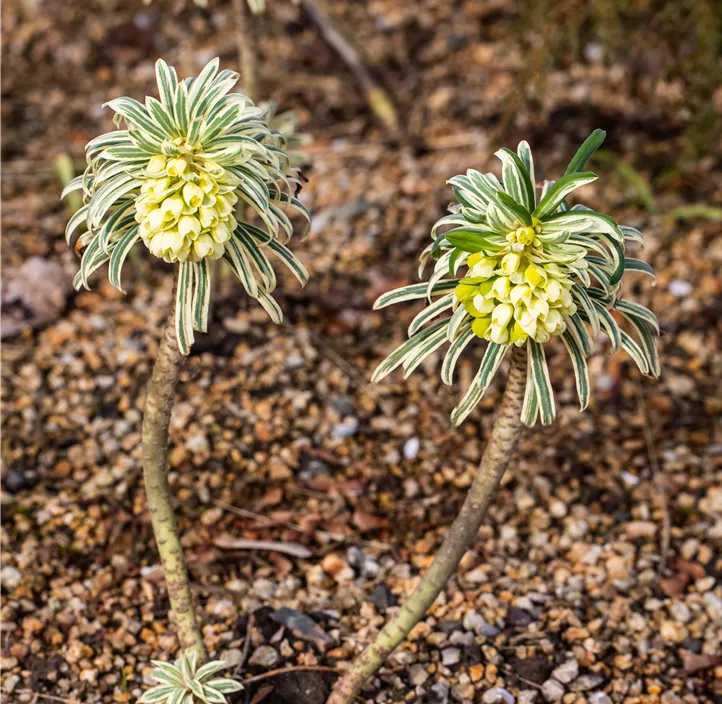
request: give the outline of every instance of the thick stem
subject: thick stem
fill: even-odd
[[[142,427],[143,468],[148,507],[165,577],[171,608],[171,615],[182,649],[194,648],[199,662],[206,662],[207,656],[194,608],[189,579],[172,506],[171,495],[168,480],[168,432],[175,392],[183,359],[178,347],[175,329],[175,288],[178,282],[176,277],[173,298],[161,344],[148,387]]]
[[[507,384],[491,436],[484,453],[479,469],[461,509],[431,565],[411,595],[404,604],[395,618],[388,622],[372,643],[357,657],[352,666],[336,683],[327,704],[351,704],[366,680],[376,672],[399,643],[406,638],[411,630],[423,617],[457,567],[465,552],[474,541],[501,479],[510,461],[521,431],[522,424],[520,419],[526,382],[526,348],[514,348]]]

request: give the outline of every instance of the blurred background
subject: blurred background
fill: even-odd
[[[500,380],[460,430],[451,430],[447,415],[478,366],[480,349],[472,350],[460,365],[460,385],[444,388],[432,361],[403,382],[397,374],[375,387],[366,382],[376,364],[401,341],[418,305],[370,310],[379,293],[416,280],[416,258],[453,196],[445,180],[470,168],[499,172],[493,152],[526,138],[534,150],[538,178],[555,178],[593,128],[605,128],[608,140],[589,166],[602,177],[579,192],[585,203],[645,232],[646,248],[639,254],[657,270],[657,287],[632,280],[627,294],[655,310],[663,328],[661,381],[644,380],[624,353],[609,357],[604,339],[590,365],[594,387],[592,407],[580,416],[566,353],[549,353],[560,412],[555,426],[528,432],[475,549],[466,556],[458,578],[367,694],[377,701],[527,701],[722,702],[722,434],[721,430],[722,192],[722,4],[716,0],[468,0],[415,2],[302,0],[172,2],[5,0],[2,7],[2,640],[3,688],[9,701],[132,701],[147,684],[149,659],[170,657],[178,646],[167,624],[167,603],[142,490],[139,433],[144,394],[170,296],[170,267],[141,253],[125,268],[126,297],[111,287],[101,270],[91,291],[71,291],[79,260],[63,239],[64,226],[77,203],[58,201],[62,185],[84,168],[84,144],[113,126],[106,100],[155,94],[154,61],[161,56],[187,77],[218,55],[260,102],[272,101],[308,180],[300,196],[314,215],[313,236],[291,244],[312,275],[305,289],[283,274],[277,292],[286,323],[275,327],[230,278],[219,281],[210,333],[200,336],[185,367],[172,427],[172,483],[210,648],[247,676],[287,664],[332,667],[349,659],[428,564],[471,479],[499,396]],[[238,701],[322,703],[333,674],[310,671],[251,683]],[[248,550],[250,540],[277,540],[278,551]]]

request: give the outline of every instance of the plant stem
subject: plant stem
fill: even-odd
[[[177,632],[181,649],[194,649],[200,663],[208,659],[195,613],[189,579],[173,510],[168,479],[168,431],[179,373],[184,358],[178,347],[175,329],[175,294],[177,279],[177,272],[173,290],[173,297],[163,337],[147,391],[142,429],[143,466],[147,501],[151,516],[153,529],[161,559],[171,607],[171,617]]]
[[[457,567],[465,552],[474,541],[501,479],[510,461],[522,429],[520,416],[523,402],[526,379],[526,348],[514,348],[506,387],[491,436],[486,447],[479,469],[461,509],[428,570],[396,616],[388,622],[373,642],[357,657],[352,666],[336,683],[327,704],[351,704],[365,682],[379,669],[389,655],[423,617]]]

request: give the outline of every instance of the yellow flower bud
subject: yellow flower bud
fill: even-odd
[[[554,303],[558,301],[562,298],[563,294],[563,287],[557,279],[550,279],[545,287],[545,291],[547,295],[547,298],[550,302]]]
[[[166,169],[169,176],[176,178],[181,177],[188,167],[188,164],[185,159],[181,158],[173,158],[168,160]]]
[[[508,325],[514,313],[514,307],[508,303],[503,303],[496,306],[493,311],[491,317],[492,321],[495,326],[504,327]]]
[[[498,327],[493,324],[492,325],[487,332],[489,339],[493,342],[497,344],[506,344],[509,339],[509,332],[507,327]]]
[[[507,254],[502,258],[501,265],[501,269],[505,274],[510,275],[516,271],[519,267],[521,260],[521,256],[517,253],[514,252]]]
[[[502,276],[495,280],[492,287],[492,292],[495,297],[502,301],[508,301],[511,289],[511,283],[508,277]]]
[[[528,338],[527,334],[519,324],[518,322],[515,322],[510,333],[509,342],[517,346],[521,346]]]
[[[184,215],[179,219],[178,226],[179,232],[184,236],[192,240],[196,238],[200,233],[202,228],[199,219],[190,215]]]
[[[511,290],[510,295],[510,299],[512,303],[516,306],[521,302],[525,302],[531,299],[531,289],[528,285],[522,284],[514,286]]]
[[[160,155],[156,155],[151,158],[146,169],[146,173],[149,175],[156,175],[161,173],[165,169],[166,165],[166,161],[165,157]]]
[[[491,277],[496,267],[496,261],[492,259],[482,257],[472,266],[470,266],[469,274],[473,277],[477,278],[487,279]]]
[[[214,241],[221,244],[229,240],[231,236],[231,232],[225,222],[219,222],[216,226],[212,231],[211,234]]]
[[[516,238],[519,243],[525,245],[532,245],[536,235],[535,231],[533,227],[522,227],[517,230],[516,234]]]
[[[547,275],[544,269],[534,264],[530,264],[525,271],[525,280],[534,287],[543,286],[547,280]]]
[[[209,234],[201,234],[195,241],[193,244],[194,253],[201,258],[204,258],[213,252],[214,248],[214,243]]]
[[[532,316],[535,318],[546,316],[549,311],[549,305],[547,301],[540,297],[534,296],[527,304],[527,308]]]
[[[219,220],[218,215],[214,208],[201,207],[199,210],[199,216],[201,224],[203,228],[210,228],[214,226]]]
[[[217,182],[213,179],[206,173],[201,173],[200,178],[198,184],[205,194],[213,195],[218,192],[218,186]]]
[[[164,222],[176,222],[180,216],[184,206],[183,200],[176,194],[165,199],[161,204],[160,209],[162,212]]]
[[[201,188],[196,184],[188,182],[183,187],[182,191],[183,199],[188,206],[194,208],[199,207],[203,200],[204,194]]]

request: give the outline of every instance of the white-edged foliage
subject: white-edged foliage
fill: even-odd
[[[488,340],[488,347],[476,377],[452,415],[452,422],[458,426],[480,401],[510,345],[527,346],[528,372],[522,419],[526,425],[551,424],[555,417],[555,403],[543,345],[553,337],[561,337],[571,359],[582,411],[589,403],[590,385],[586,360],[593,352],[593,340],[602,330],[610,337],[614,351],[620,347],[629,353],[643,374],[657,377],[661,371],[655,343],[660,330],[654,314],[642,305],[621,299],[621,281],[625,272],[639,272],[655,278],[653,270],[646,262],[624,255],[627,243],[642,244],[642,235],[634,228],[618,225],[613,218],[580,205],[570,208],[565,198],[574,190],[597,179],[595,174],[582,171],[591,155],[603,142],[605,133],[597,129],[583,144],[560,179],[546,182],[537,195],[531,150],[526,142],[520,142],[516,153],[504,148],[496,153],[502,163],[502,179],[472,170],[450,180],[457,201],[432,229],[432,243],[422,251],[420,274],[431,257],[437,262],[427,283],[413,284],[384,294],[375,302],[374,309],[414,299],[427,299],[427,306],[413,320],[408,332],[410,339],[389,355],[373,373],[376,382],[401,365],[407,374],[446,342],[451,342],[442,367],[442,382],[451,385],[454,369],[463,350],[475,339]],[[628,323],[640,342],[619,327],[623,319]],[[467,268],[463,276],[456,274],[462,265]],[[438,319],[449,310],[452,315]]]
[[[195,651],[189,650],[172,664],[161,661],[151,661],[156,666],[150,675],[158,684],[145,692],[139,700],[139,704],[226,704],[226,695],[243,689],[242,683],[232,679],[214,677],[217,673],[229,666],[225,661],[212,661],[198,667]]]
[[[77,248],[82,249],[81,267],[74,284],[88,288],[88,277],[108,261],[110,282],[121,290],[122,267],[131,248],[141,241],[153,255],[182,267],[175,314],[181,352],[187,354],[194,339],[193,330],[206,331],[211,287],[209,259],[225,259],[246,289],[277,321],[280,309],[269,296],[277,282],[266,253],[271,252],[282,261],[303,284],[308,276],[304,267],[285,245],[294,231],[285,210],[291,209],[305,217],[304,236],[310,230],[310,215],[295,195],[301,184],[300,173],[288,157],[285,137],[268,126],[266,112],[241,94],[230,92],[240,78],[236,72],[221,70],[216,57],[196,77],[179,80],[174,69],[159,59],[155,65],[160,100],[148,96],[144,105],[126,96],[110,101],[118,128],[125,122],[125,128],[96,137],[86,146],[87,169],[67,186],[62,196],[80,189],[85,204],[69,221],[66,231],[68,244],[79,233]],[[256,212],[262,228],[244,221],[245,207]]]

